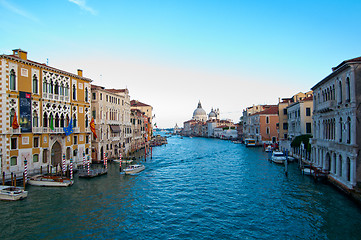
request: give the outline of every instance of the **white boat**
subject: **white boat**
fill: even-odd
[[[75,182],[66,177],[57,176],[41,175],[37,175],[32,177],[28,180],[29,185],[40,186],[59,187],[66,187],[71,185]]]
[[[236,144],[241,144],[243,142],[239,141],[231,141]]]
[[[283,163],[286,161],[286,157],[283,152],[275,151],[272,153],[271,160],[272,162],[273,160],[273,162],[282,164]]]
[[[0,200],[14,201],[26,198],[28,194],[29,193],[22,188],[22,187],[4,186],[0,186]]]
[[[256,141],[253,139],[245,139],[245,143],[246,147],[255,147],[256,145]]]
[[[302,174],[310,176],[314,174],[314,170],[309,168],[310,167],[306,167],[302,168]]]
[[[131,165],[129,166],[125,169],[124,170],[125,174],[133,174],[138,173],[144,170],[145,168],[145,166],[143,165]]]
[[[265,152],[272,152],[273,150],[272,146],[268,145],[265,149]]]

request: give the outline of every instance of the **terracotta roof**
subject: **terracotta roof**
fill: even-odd
[[[253,114],[252,116],[255,115],[263,115],[274,114],[278,114],[278,107],[277,105],[275,106],[270,106],[263,111]]]
[[[136,106],[134,107],[140,106],[138,107],[145,106],[151,106],[146,104],[145,104],[136,100],[131,100],[130,102],[131,106]]]
[[[108,91],[114,93],[125,92],[128,90],[126,89],[105,89]]]
[[[307,97],[303,99],[301,100],[303,101],[312,101],[313,100],[313,96],[309,96],[311,97]]]

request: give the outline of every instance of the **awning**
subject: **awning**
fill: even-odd
[[[120,126],[118,125],[110,125],[110,126],[112,132],[117,133],[121,132]]]

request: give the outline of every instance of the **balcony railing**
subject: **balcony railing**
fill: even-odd
[[[20,127],[16,129],[10,128],[10,134],[20,134],[21,132],[21,127]]]
[[[316,111],[321,112],[325,112],[332,111],[336,106],[336,101],[334,100],[330,100],[320,103],[319,102],[316,106]]]

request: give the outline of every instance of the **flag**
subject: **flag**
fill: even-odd
[[[97,138],[95,127],[95,124],[94,119],[93,117],[90,123],[90,128],[95,138]]]
[[[50,129],[54,131],[54,124],[53,115],[51,115],[50,124]]]
[[[157,124],[155,123],[154,124],[154,125],[157,129]]]
[[[14,112],[14,115],[12,124],[12,128],[15,129],[19,128],[19,125],[17,119],[16,112]]]
[[[71,119],[68,126],[63,128],[66,136],[68,136],[73,133],[73,126],[72,117]]]

